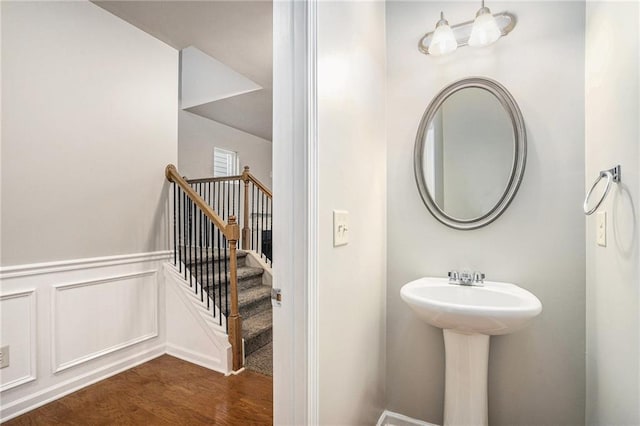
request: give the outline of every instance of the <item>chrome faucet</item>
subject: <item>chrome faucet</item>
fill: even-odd
[[[450,284],[455,284],[469,286],[482,286],[485,278],[485,274],[480,272],[474,272],[464,271],[460,272],[453,270],[448,273],[448,275]]]

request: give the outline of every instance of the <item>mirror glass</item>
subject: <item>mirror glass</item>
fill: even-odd
[[[424,136],[424,151],[423,155],[426,186],[437,206],[448,215],[459,220],[468,220],[485,215],[493,208],[503,195],[509,181],[513,166],[514,146],[514,133],[509,115],[498,99],[490,91],[470,86],[452,94],[443,102],[430,123]]]
[[[502,85],[492,80],[481,78],[469,78],[453,83],[442,90],[429,105],[422,118],[417,135],[414,162],[417,184],[424,202],[432,214],[439,220],[449,226],[459,229],[473,229],[488,224],[497,218],[510,203],[518,188],[524,169],[526,154],[526,139],[523,119],[515,101]]]

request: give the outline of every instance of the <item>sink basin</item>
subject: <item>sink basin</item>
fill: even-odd
[[[507,334],[518,330],[526,326],[528,322],[540,313],[542,309],[541,303],[535,295],[513,284],[494,282],[485,282],[482,287],[478,286],[464,286],[449,283],[447,278],[422,278],[403,285],[401,292],[401,297],[415,312],[418,316],[429,324],[444,329],[448,329],[466,333],[475,333],[489,335],[498,335]]]
[[[490,336],[511,333],[520,329],[541,312],[542,306],[538,298],[529,292],[513,284],[493,282],[484,282],[483,286],[464,286],[456,284],[450,284],[448,278],[423,278],[404,284],[401,290],[401,297],[419,317],[429,324],[443,329],[445,348],[445,383],[444,426],[459,426],[464,425],[485,426],[489,425],[487,388],[489,345]]]

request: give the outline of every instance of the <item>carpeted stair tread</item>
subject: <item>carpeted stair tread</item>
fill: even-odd
[[[250,355],[246,357],[245,364],[246,368],[251,370],[265,375],[272,376],[273,364],[273,345],[271,341],[270,343],[260,348]]]
[[[202,249],[202,256],[199,247],[192,247],[191,252],[187,253],[184,251],[184,247],[182,247],[182,259],[187,265],[196,263],[196,259],[198,263],[207,261],[211,260],[216,261],[224,260],[225,259],[229,259],[229,249],[225,255],[224,250],[220,250],[219,254],[217,249]],[[239,262],[245,259],[247,255],[247,251],[237,250],[235,255]],[[188,257],[184,257],[186,253]]]
[[[270,300],[271,296],[271,286],[258,285],[257,286],[249,287],[238,291],[238,300],[239,310],[242,317],[247,319],[251,316],[259,313],[270,308],[271,304]]]
[[[263,332],[268,329],[272,329],[272,312],[270,308],[264,311],[256,314],[243,320],[243,337],[246,339],[250,339]]]
[[[244,266],[237,269],[237,277],[238,281],[243,280],[259,277],[263,275],[264,271],[262,268],[254,267]],[[210,269],[208,274],[209,282],[213,277],[213,281],[216,283],[223,279],[230,279],[230,271],[227,271],[226,276],[224,271],[220,271],[219,275],[217,270],[213,272]],[[201,272],[200,268],[194,268],[194,276],[198,276]],[[207,272],[206,268],[202,268],[202,273],[206,281],[207,276]]]
[[[245,341],[245,354],[248,356],[255,352],[272,341],[272,309],[267,309],[243,320],[242,328],[243,330],[243,337]]]

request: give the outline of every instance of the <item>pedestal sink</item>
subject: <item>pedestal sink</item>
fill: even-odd
[[[542,311],[542,305],[538,298],[531,293],[513,284],[493,282],[485,282],[480,286],[469,286],[449,283],[448,278],[422,278],[403,285],[401,292],[401,297],[421,319],[433,326],[443,328],[446,364],[445,373],[445,397],[444,426],[488,425],[487,377],[489,346],[489,336],[508,334],[524,327]]]

